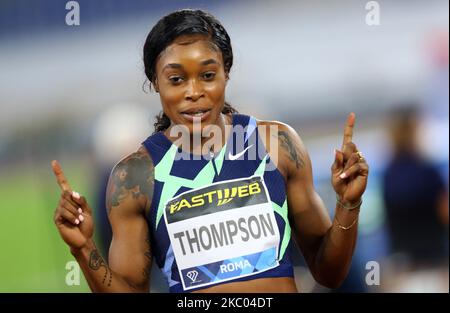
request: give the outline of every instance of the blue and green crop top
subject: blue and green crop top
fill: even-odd
[[[148,218],[153,256],[168,282],[170,292],[189,292],[225,283],[272,277],[293,277],[291,250],[293,246],[288,216],[285,180],[271,160],[260,138],[255,118],[240,114],[232,114],[232,127],[242,127],[243,132],[231,132],[226,143],[217,154],[209,158],[197,158],[174,145],[162,132],[156,132],[143,142],[154,163],[154,192]],[[236,138],[240,133],[244,138]]]

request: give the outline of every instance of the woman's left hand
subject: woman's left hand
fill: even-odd
[[[366,188],[369,170],[368,164],[367,163],[361,152],[359,152],[356,146],[352,141],[354,124],[355,124],[355,113],[349,113],[344,131],[344,137],[341,151],[335,149],[335,160],[332,166],[332,184],[335,191],[339,197],[341,202],[347,205],[354,205],[360,202],[360,200]]]

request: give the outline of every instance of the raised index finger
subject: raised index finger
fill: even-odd
[[[54,159],[51,163],[54,174],[56,177],[57,182],[60,187],[62,191],[71,191],[71,188],[63,172],[59,163],[55,160]]]
[[[356,117],[354,113],[352,112],[348,115],[344,131],[344,135],[343,139],[342,150],[344,149],[345,144],[346,144],[352,141],[354,124],[355,124],[355,119]]]

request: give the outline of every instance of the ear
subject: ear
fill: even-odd
[[[159,87],[157,79],[155,77],[155,81],[153,83],[153,87],[154,85],[155,92],[159,93]]]

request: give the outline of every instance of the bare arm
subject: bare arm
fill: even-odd
[[[105,261],[96,248],[94,243],[91,239],[80,249],[71,249],[81,267],[90,287],[93,292],[149,292],[149,270],[152,262],[148,227],[145,217],[146,212],[150,205],[153,189],[153,166],[150,158],[145,150],[141,149],[119,162],[112,171],[109,181],[106,199],[109,219],[112,227],[113,237],[109,254],[109,263]]]
[[[329,288],[336,288],[345,278],[349,269],[356,241],[357,230],[356,226],[346,231],[332,225],[327,209],[322,200],[315,190],[313,184],[311,164],[308,154],[298,137],[290,131],[287,141],[291,140],[292,144],[302,157],[304,166],[292,168],[290,172],[292,176],[288,180],[288,185],[287,189],[289,213],[296,240],[307,262],[311,272],[316,281]],[[350,225],[357,216],[357,211],[349,212],[337,205],[335,211],[340,222],[344,225]]]
[[[279,143],[279,167],[287,179],[287,193],[289,212],[289,217],[296,241],[300,248],[306,260],[314,279],[321,284],[330,288],[336,288],[341,284],[347,275],[356,243],[358,210],[349,211],[337,204],[335,210],[335,219],[331,221],[326,207],[314,188],[311,162],[307,151],[298,134],[291,128],[285,124],[277,123],[279,127],[277,136]],[[332,175],[337,175],[337,180],[342,180],[339,176],[345,167],[347,172],[355,163],[348,158],[346,167],[335,163]],[[345,202],[348,206],[359,202],[360,197]],[[345,231],[337,225],[337,219],[340,225],[347,227],[355,222],[354,226]],[[343,159],[343,155],[337,154],[336,159],[339,164],[339,158]]]

